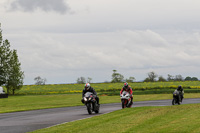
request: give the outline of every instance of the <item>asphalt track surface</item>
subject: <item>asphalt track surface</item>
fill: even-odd
[[[73,121],[87,118],[111,112],[117,110],[121,109],[121,103],[116,103],[112,104],[101,104],[100,108],[100,112],[99,114],[95,114],[95,113],[91,115],[88,114],[85,106],[68,107],[60,108],[47,109],[28,111],[10,113],[6,113],[0,114],[0,133],[24,133],[32,131],[39,129],[50,127],[58,124],[65,123]],[[157,100],[155,101],[148,101],[134,102],[133,104],[133,108],[135,107],[148,106],[171,106],[172,100]],[[184,99],[182,104],[199,103],[200,103],[200,98],[195,98],[197,99]]]

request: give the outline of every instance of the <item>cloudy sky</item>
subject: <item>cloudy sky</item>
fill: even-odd
[[[152,71],[166,78],[168,74],[175,76],[180,74],[184,77],[188,76],[200,78],[200,7],[200,0],[167,0],[163,1],[159,0],[69,0],[0,0],[0,21],[3,32],[3,40],[8,39],[11,44],[11,48],[17,50],[22,69],[25,74],[24,84],[35,84],[34,78],[38,76],[47,79],[47,84],[72,83],[76,82],[78,77],[91,77],[93,82],[99,82],[110,81],[114,68],[126,78],[131,76],[135,77],[137,81],[143,80],[147,77],[147,73]]]

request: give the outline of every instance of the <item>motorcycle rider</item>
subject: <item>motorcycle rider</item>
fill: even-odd
[[[95,90],[94,91],[94,87],[93,89],[89,83],[87,83],[86,82],[85,87],[82,92],[82,100],[81,100],[83,104],[84,102],[83,98],[86,92],[90,92],[93,93],[98,105],[99,105],[99,99]]]
[[[133,93],[132,88],[129,86],[127,82],[125,83],[124,84],[124,85],[120,92],[120,96],[121,95],[123,91],[127,91],[131,96],[131,101],[129,105],[127,105],[128,107],[131,103],[132,106],[133,101],[132,103],[133,99],[133,95],[132,97]]]
[[[178,90],[180,95],[179,99],[180,97],[180,102],[182,102],[182,100],[184,97],[183,98],[184,92],[183,88],[180,84],[177,89],[177,92]]]

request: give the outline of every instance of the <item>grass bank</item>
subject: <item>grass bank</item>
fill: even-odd
[[[131,133],[135,132],[140,133],[153,133],[157,132],[162,133],[167,133],[182,132],[187,133],[200,132],[200,104],[190,104],[186,105],[182,105],[161,107],[141,107],[118,110],[110,113],[82,120],[67,123],[49,128],[38,130],[32,133],[65,133],[63,132],[72,133],[86,133],[90,132],[101,133]]]
[[[35,95],[9,96],[9,98],[6,98],[0,99],[0,113],[13,112],[19,111],[34,110],[38,109],[55,108],[59,107],[78,106],[83,105],[81,102],[81,94],[59,94],[57,95]],[[134,95],[133,101],[138,101],[157,100],[172,99],[172,94],[149,94],[147,95]],[[113,103],[117,103],[121,102],[120,99],[119,95],[117,96],[101,96],[99,95],[100,100],[100,104]],[[200,98],[200,93],[186,93],[185,96],[185,98]]]
[[[187,93],[199,93],[200,91],[200,81],[184,81],[180,82],[138,82],[130,83],[128,84],[132,87],[135,94],[156,94],[167,93],[171,93],[175,90],[174,89],[178,87],[178,85],[182,85]],[[21,89],[16,91],[15,93],[18,95],[33,95],[60,94],[68,94],[81,93],[84,87],[84,84],[50,84],[46,85],[26,85]],[[123,87],[123,83],[91,83],[91,85],[97,92],[102,93],[114,95],[118,93],[121,89]]]

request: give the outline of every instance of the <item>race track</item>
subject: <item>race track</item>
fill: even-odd
[[[117,110],[121,109],[121,103],[116,103],[112,104],[102,104],[100,108],[100,113],[98,114],[94,114],[90,115],[88,114],[85,106],[68,107],[60,108],[47,109],[30,111],[7,113],[0,114],[0,133],[23,133],[36,130],[39,129],[48,127],[59,124],[77,120],[88,118],[97,115],[108,113]],[[133,107],[150,106],[171,106],[171,101],[173,100],[158,100],[154,101],[148,101],[134,102]],[[196,99],[184,99],[182,104],[199,103],[200,103],[200,98]]]

